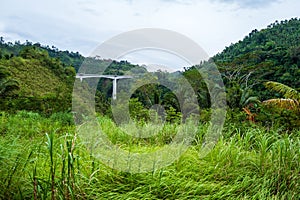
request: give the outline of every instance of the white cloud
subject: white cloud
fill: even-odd
[[[3,1],[0,10],[0,33],[6,40],[29,40],[52,46],[53,45],[61,49],[66,49],[80,52],[87,55],[99,44],[117,34],[134,29],[145,28],[161,28],[173,30],[183,34],[189,37],[203,47],[211,56],[218,52],[222,51],[224,47],[241,39],[254,29],[260,29],[265,27],[276,20],[288,19],[292,17],[298,17],[300,13],[299,9],[300,3],[298,0],[265,1],[259,0],[248,0],[244,1],[240,0],[205,0],[201,1],[191,0],[186,1],[180,0],[155,0],[151,1],[135,0],[113,0],[109,1],[101,0],[89,0],[85,1],[81,0],[74,1],[68,0],[64,1],[56,0],[49,1],[31,0],[23,1],[11,0],[9,1]]]
[[[227,3],[234,3],[240,6],[240,7],[255,8],[269,6],[270,4],[278,2],[280,0],[214,0],[212,1],[217,1]]]
[[[117,60],[127,60],[140,65],[146,65],[147,70],[150,71],[156,71],[159,69],[163,71],[176,72],[174,71],[182,70],[184,66],[185,67],[191,66],[190,65],[187,61],[175,54],[157,49],[153,50],[149,49],[143,49],[141,50],[132,52],[123,56]]]

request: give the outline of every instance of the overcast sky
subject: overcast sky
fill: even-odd
[[[39,42],[44,45],[55,46],[62,50],[78,51],[84,55],[89,55],[97,45],[110,38],[123,32],[141,28],[160,28],[172,30],[183,34],[196,42],[211,56],[223,50],[225,47],[242,39],[250,32],[254,29],[260,29],[265,27],[276,20],[282,20],[300,16],[300,0],[294,0],[178,0],[73,0],[52,0],[48,1],[36,0],[10,0],[1,2],[0,13],[0,34],[7,41],[11,41],[20,40],[21,42],[27,40],[34,42]]]

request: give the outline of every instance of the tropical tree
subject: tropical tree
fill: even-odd
[[[253,96],[254,91],[253,93],[252,87],[257,84],[256,82],[249,84],[250,80],[249,77],[251,76],[252,72],[248,72],[250,73],[244,75],[240,75],[240,70],[244,67],[242,66],[241,66],[233,72],[232,73],[228,71],[224,73],[223,74],[223,79],[225,83],[226,87],[226,91],[227,95],[226,99],[227,101],[227,105],[231,108],[237,108],[242,109],[246,108],[250,104],[255,104],[260,103],[260,102],[257,96]]]

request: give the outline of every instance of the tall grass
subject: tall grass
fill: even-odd
[[[162,169],[147,173],[133,174],[117,171],[106,166],[93,157],[76,135],[74,124],[63,121],[70,118],[64,114],[60,114],[51,118],[45,118],[33,113],[24,112],[13,115],[3,113],[0,117],[0,199],[298,199],[300,195],[300,130],[289,134],[284,134],[276,128],[267,129],[254,125],[246,125],[226,124],[224,133],[212,151],[203,158],[199,158],[199,150],[202,144],[202,138],[208,126],[204,124],[200,126],[192,146],[175,162],[171,165]],[[141,149],[148,151],[157,147],[169,144],[178,125],[166,124],[155,136],[148,138],[134,138],[125,132],[133,129],[130,124],[126,127],[118,128],[109,118],[101,117],[99,123],[112,142],[126,149]]]

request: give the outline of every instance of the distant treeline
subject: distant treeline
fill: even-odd
[[[287,85],[299,92],[300,86],[300,19],[295,18],[274,23],[259,31],[255,29],[241,41],[231,45],[207,61],[197,66],[186,67],[182,72],[171,73],[160,71],[149,73],[144,67],[132,64],[127,61],[102,60],[98,58],[86,57],[77,52],[62,51],[53,46],[51,47],[27,41],[23,43],[18,42],[6,42],[0,36],[0,83],[1,109],[13,112],[17,110],[29,110],[41,112],[47,115],[60,111],[71,112],[72,93],[75,76],[83,62],[99,67],[109,65],[102,73],[115,75],[134,74],[145,74],[154,80],[163,80],[170,82],[182,75],[189,81],[197,97],[201,110],[210,110],[211,98],[206,85],[198,70],[203,67],[215,63],[221,73],[226,89],[228,107],[233,110],[242,111],[246,106],[252,112],[258,112],[258,102],[274,98],[283,98],[282,94],[266,88],[264,84],[268,81],[274,81]],[[180,116],[180,102],[171,90],[163,86],[158,81],[154,84],[144,85],[136,90],[132,95],[132,103],[136,103],[132,106],[147,110],[157,103],[163,105],[166,110],[176,116]],[[112,89],[112,81],[107,79],[100,79],[96,96],[96,110],[103,115],[111,115],[110,105]],[[139,118],[148,119],[148,115],[143,115]],[[122,85],[119,89],[122,96]],[[135,113],[146,113],[141,111]]]

